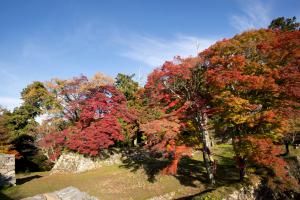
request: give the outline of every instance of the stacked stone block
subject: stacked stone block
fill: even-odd
[[[114,154],[109,157],[105,159],[93,159],[89,157],[85,157],[82,155],[77,153],[73,153],[69,152],[70,153],[65,153],[61,155],[55,164],[51,171],[52,175],[54,173],[61,173],[66,172],[75,173],[79,173],[94,169],[99,168],[103,166],[108,166],[116,164],[121,164],[122,162],[122,155],[119,153]]]
[[[7,186],[13,186],[16,184],[15,171],[15,157],[14,155],[6,154],[1,154],[0,152],[0,187]]]

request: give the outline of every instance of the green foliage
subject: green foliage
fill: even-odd
[[[52,166],[51,162],[48,161],[46,157],[42,154],[38,148],[35,143],[35,137],[26,134],[22,134],[16,138],[11,142],[13,144],[14,148],[21,156],[19,159],[16,159],[16,171],[19,172],[28,172],[39,171],[50,170]]]
[[[35,128],[36,128],[38,124],[34,119],[34,117],[38,114],[34,112],[35,108],[29,105],[25,105],[27,104],[20,106],[21,107],[15,109],[11,114],[8,120],[8,127],[14,137],[18,136],[22,134],[34,134],[35,132]]]
[[[23,102],[21,106],[14,109],[15,110],[11,113],[5,115],[7,116],[6,121],[7,128],[12,136],[16,137],[22,134],[34,135],[36,128],[39,124],[34,119],[41,114],[43,114],[45,110],[49,109],[55,105],[54,97],[50,94],[41,82],[34,82],[29,85],[21,92],[21,96],[23,100]]]
[[[21,106],[14,109],[14,111],[12,112],[2,109],[0,115],[0,136],[1,140],[0,145],[0,150],[5,153],[12,153],[16,155],[16,171],[27,171],[49,169],[46,157],[41,154],[35,144],[35,140],[37,135],[37,128],[39,125],[35,120],[36,117],[44,113],[48,109],[55,105],[54,97],[50,94],[41,82],[34,82],[21,91],[21,95],[23,102]]]
[[[125,121],[121,118],[119,118],[118,121],[121,126],[122,130],[122,134],[124,135],[124,141],[122,142],[125,146],[130,147],[132,146],[132,141],[137,138],[138,124],[133,122],[129,123]]]
[[[32,171],[49,170],[52,164],[48,162],[46,157],[39,151],[35,144],[35,138],[37,122],[34,121],[30,116],[24,106],[19,107],[12,112],[2,109],[0,116],[0,152],[3,153],[15,154],[16,158],[16,171]]]
[[[21,92],[21,96],[23,100],[23,105],[25,108],[29,113],[28,114],[33,118],[38,115],[44,113],[42,112],[51,108],[56,105],[54,96],[50,93],[48,91],[42,82],[40,82],[36,81],[29,85]]]
[[[132,79],[135,75],[136,74],[128,75],[127,75],[119,73],[116,78],[115,86],[116,86],[118,90],[122,92],[125,96],[127,100],[128,101],[137,99],[136,98],[136,93],[138,90],[138,83],[136,82]]]
[[[10,142],[12,138],[10,134],[9,129],[7,125],[8,119],[10,115],[10,112],[8,110],[0,108],[0,152],[2,153],[6,153],[10,150],[11,146]]]
[[[272,21],[269,26],[268,28],[273,29],[277,29],[285,31],[290,31],[299,30],[300,28],[300,22],[299,24],[296,20],[296,18],[295,16],[292,18],[279,17],[273,20]]]

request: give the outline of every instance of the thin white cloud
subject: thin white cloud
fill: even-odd
[[[232,15],[230,18],[230,24],[236,29],[240,32],[252,29],[267,27],[271,20],[270,12],[271,10],[271,4],[269,1],[253,0],[246,0],[244,1],[240,1],[239,3],[241,7],[242,14],[238,15]]]
[[[0,96],[0,105],[3,107],[8,109],[12,111],[14,108],[20,106],[20,105],[22,102],[23,101],[19,98],[10,97]]]
[[[125,47],[121,54],[123,56],[143,63],[147,65],[152,67],[156,67],[163,64],[167,60],[171,60],[178,55],[182,57],[195,56],[199,52],[207,48],[215,42],[215,39],[205,38],[201,38],[193,36],[177,35],[172,39],[164,39],[156,37],[145,35],[141,35],[135,34],[125,38],[118,38],[118,42]]]

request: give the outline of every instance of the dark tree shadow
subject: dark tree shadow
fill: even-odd
[[[0,185],[0,199],[3,200],[13,200],[7,196],[4,194],[3,194],[1,190],[5,188],[12,186],[8,184],[3,184],[10,181],[11,181],[12,178],[11,177],[9,178],[6,177],[1,174],[0,175],[0,183],[3,185]]]
[[[178,172],[175,176],[180,182],[181,184],[186,186],[197,187],[196,182],[199,181],[204,184],[207,189],[201,192],[192,195],[179,198],[176,200],[186,200],[195,199],[195,197],[201,196],[213,191],[219,187],[224,186],[228,186],[233,185],[240,182],[239,177],[239,171],[235,166],[233,160],[227,157],[219,156],[218,160],[220,164],[217,165],[216,175],[215,173],[216,184],[212,186],[208,181],[207,173],[206,172],[204,162],[187,157],[183,158],[180,162]]]
[[[13,179],[13,177],[8,177],[0,173],[0,190],[4,188],[6,188],[12,186],[11,182]]]
[[[239,171],[236,167],[237,166],[231,165],[220,165],[222,164],[218,165],[216,175],[216,180],[217,186],[223,186],[231,184],[238,183],[240,182]]]
[[[123,163],[120,167],[128,169],[132,172],[135,172],[140,169],[143,169],[148,177],[148,182],[152,182],[156,181],[156,175],[169,164],[170,164],[170,160],[164,158],[160,155],[151,153],[143,149],[138,149],[137,151],[132,149],[122,153],[123,157]]]
[[[222,186],[230,184],[232,184],[240,182],[239,172],[238,168],[237,168],[234,160],[225,156],[219,155],[214,155],[215,159],[217,159],[219,164],[217,165],[216,178],[217,182],[217,186]]]
[[[202,161],[196,160],[189,157],[183,157],[180,162],[178,170],[176,175],[175,176],[180,182],[182,185],[196,187],[198,186],[194,183],[198,181],[199,181],[209,187],[210,185],[207,175],[204,162]],[[217,166],[216,175],[215,173],[216,182],[215,187],[222,186],[239,182],[239,172],[238,170],[233,163],[233,161],[229,161],[223,162],[220,161],[218,165]],[[223,159],[227,159],[229,158],[223,157]]]
[[[123,152],[118,148],[110,148],[108,149],[101,149],[99,154],[99,158],[102,159],[106,159],[115,154],[118,154]]]
[[[211,189],[208,189],[196,194],[183,197],[175,199],[178,200],[190,200],[195,199],[193,198],[201,195],[203,195],[210,192],[214,190],[215,189],[209,188]]]
[[[24,178],[19,178],[16,180],[16,184],[19,185],[23,184],[34,179],[40,178],[43,176],[37,175],[32,175],[34,176],[22,177]]]
[[[135,150],[132,150],[123,155],[123,163],[120,167],[126,168],[133,172],[134,172],[140,169],[143,169],[148,177],[148,182],[153,182],[156,180],[156,176],[168,165],[170,164],[171,160],[165,159],[160,155],[152,154],[143,149],[139,149]],[[183,157],[180,161],[178,167],[177,174],[173,176],[178,179],[182,185],[193,187],[198,187],[198,183],[200,182],[210,188],[210,186],[206,172],[204,162],[199,160],[196,160],[190,157]],[[219,156],[220,161],[217,168],[216,175],[216,183],[215,187],[220,186],[231,184],[239,182],[239,171],[235,166],[233,160],[227,157]]]
[[[14,200],[4,194],[0,191],[0,199],[3,200]]]
[[[207,177],[206,171],[204,166],[204,162],[202,161],[196,160],[189,157],[183,157],[180,161],[178,167],[177,174],[173,176],[175,177],[179,180],[181,184],[186,186],[197,187],[197,186],[196,182],[199,181],[203,184],[209,184]]]

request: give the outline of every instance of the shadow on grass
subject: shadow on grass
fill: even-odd
[[[178,200],[190,200],[195,199],[193,198],[201,195],[203,195],[210,192],[214,190],[215,189],[208,189],[206,190],[205,190],[199,193],[192,195],[179,198],[175,199]]]
[[[137,150],[139,151],[133,151],[133,154],[127,154],[127,156],[124,155],[123,163],[120,167],[128,169],[133,172],[134,172],[140,169],[143,169],[148,177],[148,181],[152,182],[156,181],[156,176],[172,161],[165,159],[158,155],[153,155],[142,149]],[[183,157],[180,161],[178,167],[177,174],[173,176],[178,179],[181,184],[185,186],[196,187],[200,184],[199,183],[209,186],[209,183],[206,172],[204,162],[199,160],[196,160],[190,157]],[[218,165],[216,173],[216,186],[222,186],[230,184],[239,182],[239,174],[238,170],[234,165],[234,161],[230,158],[222,156],[218,156]]]
[[[216,185],[219,186],[223,186],[231,184],[238,183],[240,182],[239,171],[234,165],[225,165],[219,164],[217,169],[216,178]]]
[[[14,200],[4,194],[0,191],[0,199],[3,200]]]
[[[205,186],[206,190],[200,192],[192,195],[179,198],[176,200],[188,200],[195,199],[195,197],[201,196],[214,191],[216,189],[223,186],[228,186],[233,185],[240,182],[238,169],[233,165],[234,161],[227,157],[222,157],[223,161],[219,160],[217,161],[221,164],[218,164],[216,174],[215,173],[216,184],[212,186],[209,184],[206,172],[203,161],[196,160],[186,157],[181,160],[177,175],[175,177],[179,180],[181,184],[186,186],[197,187],[195,182],[199,181]]]
[[[11,186],[11,184],[6,184],[9,183],[12,179],[12,177],[6,178],[8,177],[3,176],[0,172],[0,184],[1,182],[0,189],[0,200],[13,200],[7,196],[4,194],[3,194],[1,190],[3,190]]]
[[[197,186],[196,182],[200,182],[199,181],[203,184],[209,184],[209,183],[203,161],[195,160],[189,157],[183,157],[180,161],[178,167],[177,174],[173,176],[175,177],[179,180],[181,184],[186,186],[197,187]]]
[[[148,177],[148,182],[152,182],[156,181],[156,175],[169,164],[171,162],[167,159],[161,158],[161,156],[157,154],[158,155],[151,154],[145,150],[143,149],[138,149],[138,151],[134,151],[130,150],[130,152],[126,152],[126,154],[123,154],[123,163],[120,167],[128,169],[130,169],[131,172],[135,172],[140,169],[143,169]]]
[[[31,175],[33,176],[22,177],[24,178],[19,178],[16,180],[16,184],[19,185],[23,184],[34,179],[36,179],[41,177],[43,176],[37,175]]]

